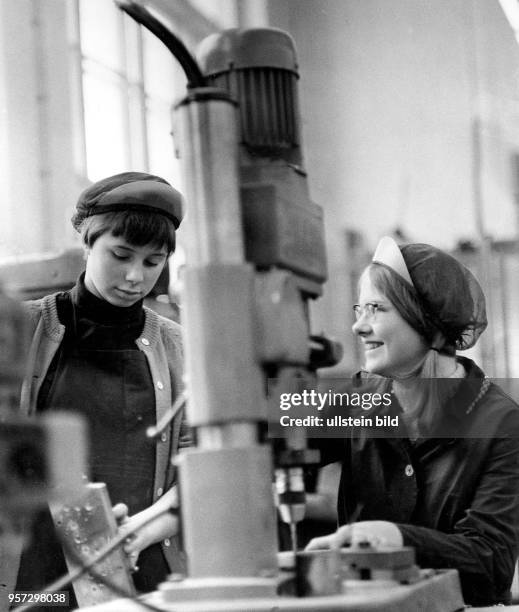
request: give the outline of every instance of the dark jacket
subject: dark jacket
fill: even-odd
[[[418,564],[424,568],[454,568],[459,571],[465,602],[474,605],[488,605],[509,602],[511,585],[518,550],[519,506],[519,406],[493,382],[480,398],[485,375],[472,361],[462,359],[469,376],[461,382],[453,398],[444,407],[442,436],[410,442],[402,423],[392,439],[375,438],[364,432],[353,433],[346,439],[320,441],[323,463],[342,461],[342,470],[338,499],[339,524],[348,523],[355,514],[357,520],[386,520],[397,524],[403,535],[404,545],[415,547]],[[388,391],[392,382],[381,378],[374,383],[378,392]],[[381,414],[401,415],[401,408],[395,401]]]

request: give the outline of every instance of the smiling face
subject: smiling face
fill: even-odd
[[[360,316],[352,328],[354,333],[360,338],[364,350],[365,362],[364,367],[369,372],[392,378],[405,378],[419,369],[427,353],[429,346],[425,339],[405,321],[391,302],[374,286],[368,270],[361,276],[359,297],[360,311]],[[377,304],[376,311],[373,317],[369,312],[373,307],[364,308],[366,304]]]
[[[166,247],[158,248],[154,245],[135,246],[127,242],[124,238],[115,236],[110,232],[106,232],[96,239],[92,246],[86,248],[87,256],[85,279],[86,288],[93,294],[115,306],[128,307],[145,297],[152,289],[159,277],[166,262],[168,253]]]

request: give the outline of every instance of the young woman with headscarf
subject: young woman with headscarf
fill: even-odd
[[[343,461],[338,501],[339,530],[334,534],[312,540],[309,549],[354,545],[362,541],[385,546],[414,546],[418,565],[425,568],[456,568],[459,573],[465,602],[476,606],[508,603],[518,548],[519,508],[519,407],[501,388],[489,380],[472,360],[458,356],[455,351],[472,348],[487,325],[484,294],[474,276],[453,257],[427,244],[398,245],[390,238],[383,238],[359,282],[359,303],[354,306],[356,321],[352,328],[364,350],[364,369],[357,378],[366,390],[392,393],[391,405],[379,408],[377,415],[399,416],[397,427],[388,429],[385,437],[370,435],[370,431],[357,431],[344,440],[320,440],[323,462]]]

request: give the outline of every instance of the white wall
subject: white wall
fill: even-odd
[[[483,143],[485,218],[487,230],[500,237],[515,237],[516,228],[507,221],[513,212],[508,152],[519,144],[518,84],[519,48],[497,0],[484,2],[461,0],[397,0],[289,0],[270,2],[271,21],[289,29],[296,41],[301,69],[301,88],[307,162],[315,194],[346,227],[365,230],[373,240],[398,224],[417,239],[433,240],[448,247],[461,237],[475,237],[472,171],[472,120],[480,116]],[[490,214],[489,206],[500,208],[501,215]]]

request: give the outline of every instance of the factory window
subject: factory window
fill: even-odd
[[[160,41],[118,9],[113,2],[102,0],[74,0],[74,17],[79,69],[77,85],[81,92],[78,112],[82,144],[79,159],[80,173],[92,181],[111,174],[132,169],[152,172],[163,176],[179,187],[180,181],[179,164],[174,155],[174,146],[171,134],[171,104],[185,92],[185,80],[173,57]]]

